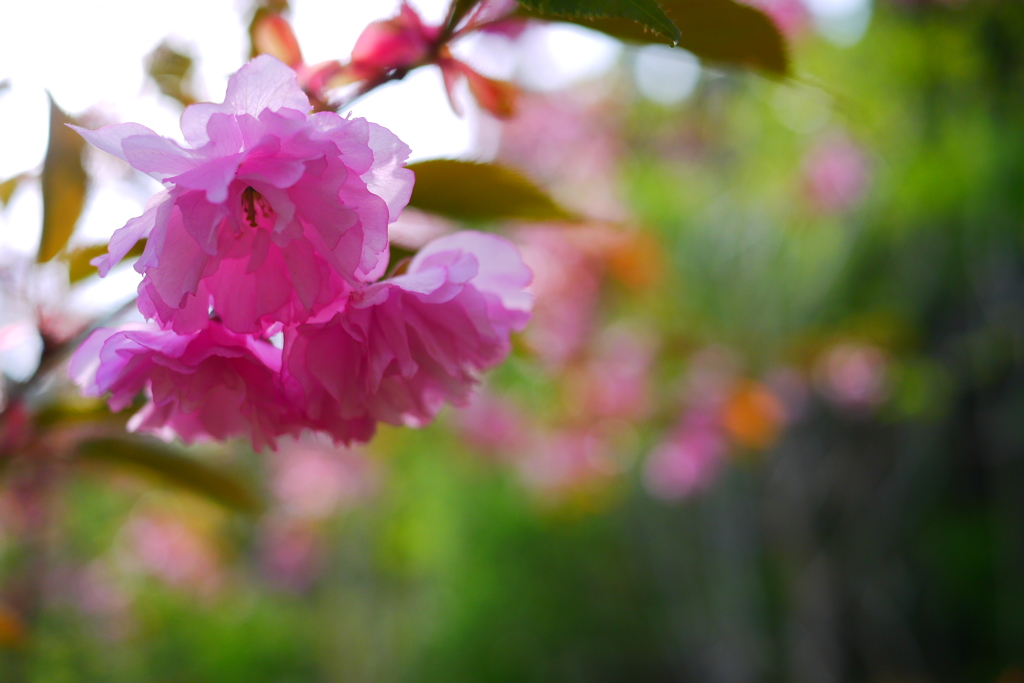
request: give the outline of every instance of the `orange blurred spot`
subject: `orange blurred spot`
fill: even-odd
[[[24,624],[15,612],[4,605],[0,605],[0,648],[11,648],[20,646],[24,642],[26,634]]]
[[[654,236],[647,232],[639,231],[632,231],[621,234],[618,244],[608,250],[607,261],[609,272],[626,286],[634,290],[646,290],[658,285],[664,270],[664,259],[662,247]]]
[[[752,381],[743,381],[726,401],[723,413],[723,424],[730,435],[738,444],[754,449],[765,449],[775,443],[781,431],[785,417],[784,405],[766,386]]]

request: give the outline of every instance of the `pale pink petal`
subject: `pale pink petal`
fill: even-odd
[[[87,142],[100,149],[123,160],[127,160],[122,144],[126,138],[136,136],[148,136],[160,138],[155,132],[140,124],[134,123],[120,123],[106,126],[95,130],[90,130],[71,124],[66,124],[80,134]]]
[[[207,200],[212,203],[222,203],[227,199],[229,187],[244,156],[240,153],[214,159],[174,177],[167,179],[176,185],[188,189],[205,191]]]
[[[276,110],[284,108],[297,110],[303,113],[308,113],[310,109],[309,99],[298,84],[295,72],[289,67],[270,55],[260,55],[241,68],[229,80],[224,104],[231,107],[231,112],[235,114],[250,114],[257,116],[265,109]]]
[[[137,135],[126,137],[122,143],[125,160],[135,168],[160,179],[184,173],[194,168],[201,163],[192,150],[185,149],[173,140],[155,135]]]
[[[370,191],[384,200],[389,212],[389,223],[393,223],[408,203],[415,179],[413,171],[403,168],[411,150],[392,133],[381,126],[370,124],[369,133],[369,145],[374,155],[374,165],[369,171],[361,176]]]

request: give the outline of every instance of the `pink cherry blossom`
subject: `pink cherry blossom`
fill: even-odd
[[[135,268],[145,276],[138,290],[140,311],[183,335],[199,331],[213,310],[229,331],[256,334],[278,326],[304,322],[362,283],[378,279],[387,263],[387,228],[409,200],[414,174],[401,167],[410,150],[390,132],[363,119],[345,119],[329,111],[309,114],[310,104],[292,69],[267,54],[248,62],[229,81],[224,103],[188,106],[181,119],[187,147],[134,123],[112,125],[93,131],[76,128],[89,142],[162,181],[168,188],[152,198],[143,214],[131,220],[112,237],[108,253],[94,261],[103,276],[142,238],[149,240]]]
[[[118,412],[128,406],[141,391],[147,392],[149,401],[129,422],[129,429],[152,433],[167,439],[177,436],[188,442],[243,436],[248,437],[257,450],[268,444],[273,446],[277,437],[286,434],[297,434],[301,427],[296,413],[289,407],[280,381],[281,351],[267,342],[234,333],[212,320],[202,331],[187,335],[180,335],[170,330],[160,330],[151,325],[132,325],[116,329],[101,329],[94,332],[76,352],[71,361],[71,374],[87,396],[99,396],[110,392],[110,408]]]
[[[698,409],[689,412],[675,431],[652,452],[644,463],[644,481],[649,492],[656,497],[669,500],[687,497],[710,486],[716,479],[723,466],[727,443],[721,431],[717,415],[707,411]]]
[[[533,277],[512,244],[496,236],[467,231],[447,236],[430,243],[413,258],[406,273],[370,286],[352,296],[346,309],[323,322],[309,323],[285,332],[285,383],[293,404],[303,406],[304,417],[313,428],[328,432],[336,441],[369,440],[378,421],[421,427],[432,419],[446,402],[464,406],[480,372],[501,362],[510,350],[509,333],[526,325],[533,298],[523,290]]]

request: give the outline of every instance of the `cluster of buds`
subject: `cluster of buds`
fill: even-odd
[[[451,15],[443,25],[428,25],[407,2],[403,2],[396,17],[370,23],[358,37],[349,62],[329,61],[313,65],[305,64],[298,41],[287,20],[278,13],[267,13],[255,19],[252,32],[254,52],[274,56],[295,70],[299,82],[318,110],[336,109],[340,104],[331,99],[331,92],[347,87],[355,89],[354,96],[359,96],[388,81],[400,79],[412,70],[422,66],[437,65],[441,70],[446,90],[453,109],[461,114],[457,91],[465,81],[470,93],[481,108],[497,118],[508,118],[514,114],[517,90],[511,83],[486,77],[453,55],[450,46],[460,38],[477,31],[515,35],[523,29],[524,21],[511,15],[516,6],[513,0],[489,0],[475,6],[464,18]]]

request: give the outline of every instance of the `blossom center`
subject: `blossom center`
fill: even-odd
[[[272,206],[266,198],[249,185],[241,194],[241,207],[245,222],[252,228],[266,227],[273,222],[274,211]]]

